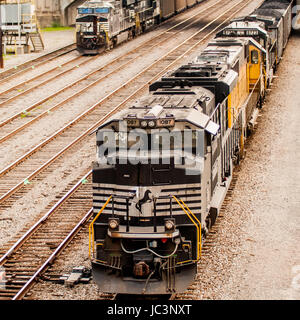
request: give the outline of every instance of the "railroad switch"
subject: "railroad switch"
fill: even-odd
[[[91,270],[83,266],[81,266],[73,268],[71,274],[65,274],[60,277],[60,281],[63,281],[64,284],[71,287],[77,284],[82,283],[88,283],[91,279]]]

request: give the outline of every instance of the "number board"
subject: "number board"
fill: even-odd
[[[158,119],[157,122],[157,127],[174,127],[175,125],[175,119]]]
[[[140,123],[138,119],[127,119],[127,126],[132,127],[139,127],[140,125]]]

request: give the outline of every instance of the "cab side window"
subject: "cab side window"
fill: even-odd
[[[259,56],[258,51],[254,50],[252,51],[251,52],[251,63],[254,64],[258,64],[259,60]]]

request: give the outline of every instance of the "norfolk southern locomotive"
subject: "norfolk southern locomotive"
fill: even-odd
[[[78,15],[76,20],[77,32],[77,47],[80,52],[86,54],[97,54],[101,48],[111,48],[115,45],[128,39],[144,31],[146,27],[158,22],[160,15],[160,11],[156,0],[136,1],[129,0],[115,1],[88,1],[78,8]]]
[[[85,54],[96,54],[105,48],[111,48],[122,42],[130,39],[136,35],[142,33],[149,27],[160,23],[161,20],[164,20],[194,5],[198,2],[202,2],[204,0],[111,0],[90,0],[78,7],[78,14],[76,20],[76,26],[77,48],[80,53]]]
[[[94,218],[90,226],[90,254],[94,280],[103,292],[134,294],[167,294],[184,291],[193,281],[197,271],[197,263],[201,258],[201,246],[218,215],[232,178],[233,169],[244,155],[244,143],[252,130],[268,84],[280,59],[291,29],[289,18],[291,11],[291,2],[283,1],[265,1],[263,6],[247,17],[235,20],[217,34],[204,51],[192,62],[168,73],[150,86],[150,92],[129,107],[112,117],[97,130],[97,158],[93,165],[93,196]],[[134,149],[136,141],[141,148]],[[264,11],[264,4],[269,10]]]

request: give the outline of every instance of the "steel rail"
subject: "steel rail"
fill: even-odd
[[[56,71],[68,65],[68,64],[72,64],[79,60],[80,60],[84,59],[84,61],[69,68],[51,77],[46,79],[41,82],[36,84],[31,87],[12,96],[1,102],[0,103],[0,107],[1,107],[16,99],[21,97],[46,84],[49,84],[49,82],[57,79],[65,74],[74,70],[79,66],[81,66],[91,61],[96,59],[97,58],[93,56],[86,59],[85,59],[81,56],[78,56],[62,64],[51,69],[41,73],[34,77],[30,79],[17,84],[13,87],[9,88],[2,92],[0,92],[0,98],[1,100],[1,96],[11,92],[12,91],[17,90],[18,87],[26,85],[31,82],[35,81],[42,77],[46,76],[48,74]]]
[[[77,56],[66,62],[59,66],[57,65],[55,66],[51,69],[42,72],[29,79],[16,83],[14,82],[13,86],[6,89],[2,91],[0,91],[0,96],[5,94],[11,91],[16,89],[20,86],[27,84],[35,80],[36,80],[46,74],[56,70],[63,66],[64,66],[79,58],[81,56]],[[7,82],[7,81],[8,80],[4,81]],[[32,71],[32,68],[31,69]]]
[[[86,91],[97,84],[104,80],[108,77],[115,73],[124,68],[129,64],[133,62],[144,54],[142,51],[141,53],[122,64],[103,76],[97,79],[85,87],[67,97],[67,98],[56,104],[42,113],[33,118],[29,121],[23,124],[15,129],[4,136],[0,137],[0,143],[4,142],[14,135],[26,128],[43,117],[48,115],[52,112]],[[185,20],[154,37],[135,48],[129,51],[122,56],[114,59],[107,64],[95,70],[61,89],[57,92],[27,108],[26,112],[30,111],[45,102],[51,98],[68,89],[76,85],[108,67],[119,60],[123,59],[130,54],[135,52],[140,48],[144,50],[145,44],[149,43],[158,38],[159,39],[164,34],[166,34],[183,23],[208,10],[213,6],[214,6],[223,0],[221,0],[209,7],[204,9]],[[26,111],[22,111],[13,116],[6,120],[0,123],[0,128],[6,124],[21,116]],[[168,39],[162,39],[157,43],[153,44],[149,49],[150,50],[155,47],[161,44],[173,36],[171,33]],[[193,21],[189,24],[183,27],[180,31],[181,31],[187,28],[191,25],[195,23],[203,17],[199,17],[196,21]]]
[[[73,43],[68,45],[52,51],[43,55],[25,62],[17,66],[4,71],[0,72],[0,84],[2,83],[1,82],[10,78],[16,75],[19,75],[29,70],[31,70],[32,64],[32,63],[37,62],[42,59],[46,59],[48,56],[65,49],[69,47],[75,47],[70,50],[66,52],[61,53],[57,55],[39,63],[39,64],[35,66],[37,67],[51,60],[55,59],[60,56],[68,53],[72,51],[76,50],[76,43]],[[178,15],[159,24],[158,27],[162,26],[171,22],[171,20],[178,18]],[[203,0],[202,2],[196,3],[196,6],[201,5],[203,4]],[[6,74],[8,74],[8,76],[4,78],[1,77]],[[25,66],[30,65],[30,67],[26,68],[27,67]],[[186,21],[184,21],[180,23],[184,23]],[[17,71],[19,69],[23,70]],[[21,69],[25,68],[27,69]]]
[[[66,202],[74,192],[78,190],[82,183],[82,181],[86,179],[91,175],[92,171],[91,170],[81,178],[63,197],[38,221],[17,241],[15,243],[0,259],[0,266],[2,266],[12,254],[16,252],[24,243],[25,241],[29,239],[32,235],[49,217],[53,215],[53,214],[57,209],[61,207],[62,204]]]
[[[2,92],[0,92],[0,96],[9,92],[17,88],[18,87],[28,83],[34,81],[50,72],[55,71],[55,69],[59,68],[60,67],[56,67],[48,71],[42,73],[32,78],[19,83],[12,87]],[[160,36],[164,33],[166,33],[182,24],[205,11],[209,9],[217,4],[222,1],[218,1],[207,8],[202,9],[202,11],[198,12],[191,17],[172,27],[165,31],[164,31],[159,35],[154,37],[154,38],[158,38]],[[33,89],[39,86],[38,84],[37,86],[27,90],[27,91],[22,92],[16,96],[4,101],[0,103],[0,107],[8,102],[15,99]],[[52,79],[48,79],[48,81],[54,80]],[[75,60],[81,57],[78,57],[73,60]],[[41,85],[44,84],[43,82]],[[138,46],[141,47],[141,46],[142,45]]]
[[[51,255],[26,283],[22,288],[12,299],[13,300],[21,300],[31,287],[39,276],[48,268],[64,249],[72,240],[78,233],[82,228],[86,222],[90,219],[93,213],[93,208],[91,208],[81,220],[73,229],[67,236],[54,252]]]
[[[19,183],[3,195],[0,199],[0,203],[6,200],[14,193],[23,186],[25,181],[30,181],[39,173],[48,166],[76,143],[85,137],[104,121],[123,106],[130,100],[143,91],[150,83],[154,81],[167,71],[171,67],[180,60],[188,53],[191,51],[229,20],[238,12],[248,5],[250,0],[246,2],[240,1],[232,8],[228,9],[204,27],[199,30],[193,35],[188,38],[182,43],[170,51],[158,60],[154,62],[149,66],[133,77],[102,99],[61,129],[55,133],[49,138],[42,142],[13,163],[0,172],[0,177],[9,171],[29,157],[69,128],[79,121],[85,116],[108,100],[122,89],[135,80],[140,76],[144,74],[155,65],[171,54],[172,52],[176,52],[178,48],[182,46],[213,24],[223,16],[232,11],[234,7],[238,6],[243,2],[244,3],[237,11],[232,14],[225,20],[193,45],[165,68],[145,83],[133,93],[131,94],[124,100],[114,108],[101,119],[95,123],[87,130],[40,167]]]
[[[7,70],[1,72],[0,75],[0,84],[5,81],[6,81],[15,76],[18,76],[32,69],[33,63],[35,67],[36,68],[52,60],[56,59],[61,56],[69,53],[75,50],[76,50],[76,45],[77,44],[73,43],[66,46],[64,46],[58,49],[56,49],[38,57],[27,61]],[[54,54],[57,54],[52,57],[48,57]],[[63,50],[68,50],[64,52],[59,52]],[[4,76],[7,75],[6,77]]]

